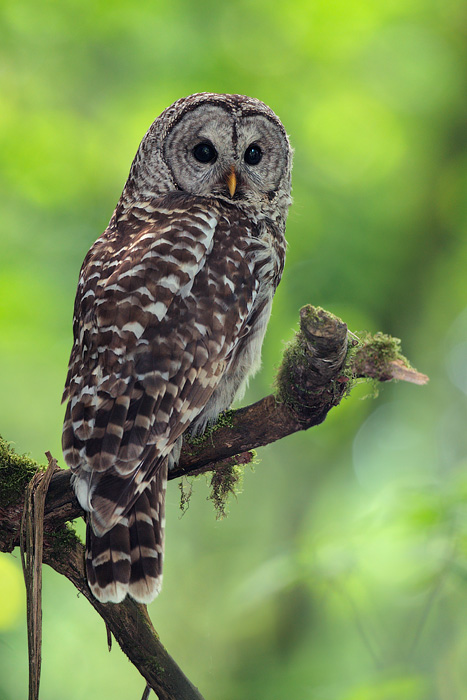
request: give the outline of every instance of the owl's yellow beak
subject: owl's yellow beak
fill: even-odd
[[[237,180],[234,166],[232,165],[229,173],[226,177],[226,180],[227,184],[230,194],[231,197],[233,197],[235,193],[237,185]]]

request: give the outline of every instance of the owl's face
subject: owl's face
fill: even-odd
[[[184,114],[169,133],[164,144],[163,155],[179,188],[194,195],[223,197],[237,200],[266,198],[273,200],[284,178],[288,162],[288,146],[278,125],[262,114],[249,111],[236,113],[224,106],[209,103],[199,105],[195,109]]]
[[[290,201],[290,188],[292,151],[284,127],[272,110],[259,100],[239,95],[224,95],[212,93],[200,93],[177,101],[157,118],[142,141],[133,165],[129,181],[133,195],[136,189],[145,194],[158,195],[180,190],[196,196],[213,196],[256,211],[264,216],[285,218]]]

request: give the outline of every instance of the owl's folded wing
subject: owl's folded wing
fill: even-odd
[[[221,209],[207,200],[186,195],[162,199],[128,218],[123,217],[99,239],[88,255],[82,269],[75,308],[74,342],[64,398],[68,399],[63,437],[63,448],[66,461],[76,474],[78,496],[83,506],[94,512],[97,530],[105,531],[114,525],[147,486],[157,466],[171,451],[176,441],[202,410],[218,385],[253,307],[258,287],[249,246],[252,239],[251,225],[234,209]]]

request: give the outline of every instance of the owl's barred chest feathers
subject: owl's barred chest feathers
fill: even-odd
[[[88,316],[88,323],[82,325],[80,337],[75,339],[75,349],[90,351],[96,361],[99,353],[95,340],[105,335],[109,360],[118,340],[125,340],[127,353],[138,339],[142,346],[149,341],[154,342],[153,331],[155,316],[163,336],[182,321],[186,314],[196,317],[198,330],[203,326],[203,312],[211,316],[213,303],[220,307],[213,317],[214,325],[206,318],[205,334],[212,336],[238,311],[238,304],[247,314],[247,304],[251,303],[249,331],[259,321],[268,323],[257,311],[270,302],[282,275],[286,246],[283,229],[266,218],[255,224],[237,209],[222,202],[197,198],[180,192],[163,198],[138,203],[130,210],[119,214],[117,210],[107,230],[91,249],[81,273],[77,299],[82,315]],[[87,328],[95,338],[88,336],[87,343],[83,343],[83,334]],[[179,290],[179,299],[173,300],[174,290]],[[168,303],[173,304],[172,313],[168,313]],[[246,346],[246,335],[240,345]],[[254,293],[250,300],[251,285]]]
[[[275,290],[281,278],[285,256],[285,222],[290,199],[291,150],[284,129],[275,115],[262,102],[240,96],[201,94],[177,102],[156,120],[139,147],[126,185],[106,232],[93,244],[82,266],[75,303],[74,338],[64,396],[67,403],[63,435],[63,454],[74,475],[74,489],[83,508],[89,512],[87,534],[87,577],[93,593],[102,601],[120,602],[128,593],[138,601],[149,602],[160,590],[162,573],[165,494],[168,464],[177,460],[184,432],[200,432],[240,395],[249,377],[259,368],[261,351]]]
[[[168,334],[181,331],[184,321],[187,338],[199,333],[202,340],[210,346],[209,352],[218,351],[229,332],[235,334],[236,342],[224,346],[218,357],[226,367],[210,399],[190,425],[191,432],[199,432],[216,419],[245,387],[249,376],[259,369],[262,343],[271,311],[272,297],[281,277],[285,259],[286,244],[283,229],[270,220],[262,218],[257,224],[231,204],[209,198],[196,198],[184,193],[174,193],[158,200],[141,201],[116,218],[109,236],[118,253],[120,241],[125,240],[125,252],[133,258],[132,270],[138,279],[132,287],[132,301],[140,303],[133,310],[132,323],[139,324],[143,343],[151,334],[151,317],[146,317],[144,301],[150,299],[151,308],[164,312],[164,289],[173,284],[182,290],[179,304],[172,303],[172,308],[160,322],[160,338],[149,338],[151,343],[160,343]],[[173,231],[175,219],[183,229],[183,236],[175,243],[163,236]],[[167,264],[168,275],[154,284],[154,273]],[[204,260],[193,282],[189,268],[198,265],[200,256]],[[196,318],[195,331],[189,326],[192,318]],[[139,319],[138,308],[142,311]],[[139,261],[144,259],[144,267]]]

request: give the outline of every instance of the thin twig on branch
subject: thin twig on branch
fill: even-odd
[[[373,336],[365,334],[360,340],[352,334],[349,341],[347,327],[340,319],[323,310],[307,306],[300,310],[300,330],[286,349],[276,380],[276,392],[252,405],[226,414],[219,423],[200,437],[186,437],[178,467],[170,473],[169,479],[211,470],[221,470],[234,463],[248,463],[252,458],[251,450],[322,422],[331,408],[337,405],[359,377],[385,381],[397,379],[423,385],[429,378],[415,371],[401,354],[399,341],[380,333]],[[69,579],[85,596],[101,616],[127,655],[161,700],[199,700],[203,697],[185,676],[161,644],[144,607],[129,599],[120,604],[101,604],[92,596],[85,579],[83,559],[83,546],[64,523],[83,514],[70,486],[70,471],[60,470],[52,476],[45,504],[44,529],[44,561]],[[18,544],[25,489],[34,472],[32,461],[13,454],[4,441],[0,445],[0,551],[9,552]]]
[[[57,462],[52,457],[50,453],[45,453],[49,461],[46,472],[38,471],[28,484],[25,495],[23,515],[20,532],[20,540],[21,558],[26,590],[29,669],[29,700],[38,700],[39,692],[41,665],[42,633],[42,573],[43,551],[43,527],[45,500],[49,484],[54,472],[58,467]]]

